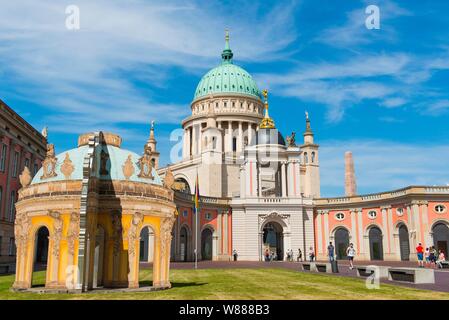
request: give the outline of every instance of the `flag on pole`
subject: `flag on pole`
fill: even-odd
[[[195,186],[194,208],[195,220],[195,269],[199,268],[198,267],[198,226],[199,206],[199,185],[198,172],[197,174]]]
[[[197,174],[195,186],[195,190],[194,207],[194,214],[198,214],[199,212],[199,183],[198,174]]]

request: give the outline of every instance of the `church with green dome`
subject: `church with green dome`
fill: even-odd
[[[194,100],[200,99],[209,95],[224,94],[238,94],[244,96],[249,96],[261,99],[261,93],[258,88],[256,83],[252,77],[247,71],[233,63],[233,53],[229,45],[229,35],[227,32],[226,37],[226,43],[222,55],[222,60],[219,66],[212,69],[205,74],[200,81],[195,91]]]

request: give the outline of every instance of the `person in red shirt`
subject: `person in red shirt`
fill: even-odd
[[[424,268],[424,262],[423,257],[424,249],[421,243],[420,242],[416,248],[417,255],[418,259],[418,267]]]

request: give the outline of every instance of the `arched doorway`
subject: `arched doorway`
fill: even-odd
[[[202,260],[212,260],[213,246],[213,234],[211,230],[212,229],[206,228],[202,231],[201,236],[201,254]]]
[[[32,287],[45,286],[46,282],[46,272],[39,272],[47,269],[49,250],[49,231],[47,227],[43,226],[36,231],[35,237],[35,243],[32,280]]]
[[[381,230],[377,227],[371,227],[369,231],[369,240],[370,254],[371,260],[383,260],[383,249],[382,238],[382,234]]]
[[[153,229],[149,226],[144,226],[140,232],[139,251],[139,262],[152,263],[154,258],[154,248],[155,244],[154,237],[154,233]],[[153,269],[148,267],[143,268],[139,268],[139,287],[153,286]]]
[[[282,261],[284,259],[283,228],[279,223],[275,222],[268,222],[263,229],[263,253],[264,255],[267,249],[271,252],[276,253],[276,260]]]
[[[180,233],[180,260],[184,262],[188,261],[189,254],[188,245],[188,234],[187,229],[185,226],[181,228]]]
[[[447,258],[448,251],[449,235],[449,229],[447,225],[443,223],[437,223],[432,229],[433,235],[434,245],[437,250],[442,250],[444,253]]]
[[[105,232],[103,227],[98,226],[95,240],[94,261],[93,286],[95,288],[101,287],[104,285],[104,281],[103,277],[104,273],[104,268],[105,236]]]
[[[343,228],[338,228],[335,232],[335,242],[336,258],[339,260],[346,259],[347,257],[347,252],[346,254],[347,249],[349,246],[349,233],[347,229]]]
[[[410,256],[410,252],[409,235],[407,227],[403,224],[401,224],[398,230],[399,234],[399,243],[400,249],[401,261],[408,261]]]
[[[151,263],[153,262],[154,252],[154,234],[151,228],[149,227],[145,227],[141,230],[140,237],[140,262],[146,262]]]

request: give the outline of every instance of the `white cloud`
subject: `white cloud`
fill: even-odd
[[[391,1],[381,1],[377,4],[380,10],[380,30],[375,29],[371,30],[367,29],[365,25],[365,21],[368,16],[365,12],[365,8],[369,5],[373,4],[372,1],[365,1],[365,5],[361,5],[358,9],[351,11],[347,14],[347,18],[344,24],[330,27],[322,32],[317,38],[316,41],[324,43],[331,46],[346,48],[369,44],[374,41],[382,40],[391,42],[397,39],[397,32],[388,24],[391,19],[403,16],[410,16],[412,13]]]
[[[393,108],[403,106],[407,101],[406,99],[399,97],[391,97],[393,98],[388,98],[384,100],[381,104],[381,105],[386,107],[389,108]]]
[[[124,123],[145,123],[153,119],[167,123],[177,123],[189,113],[189,104],[192,92],[187,92],[184,98],[186,105],[178,105],[180,98],[167,97],[162,101],[154,89],[165,88],[167,80],[176,83],[176,76],[172,74],[174,67],[197,75],[218,62],[223,45],[224,28],[228,27],[231,31],[231,45],[234,49],[236,61],[249,61],[269,60],[283,56],[281,50],[296,38],[296,30],[292,28],[293,18],[290,14],[296,3],[275,5],[261,15],[258,7],[242,1],[241,6],[247,6],[244,20],[237,6],[228,7],[229,14],[222,14],[224,5],[192,1],[151,1],[133,0],[125,2],[100,0],[95,2],[86,0],[71,1],[31,0],[19,0],[11,2],[3,2],[0,14],[0,39],[2,43],[0,50],[0,94],[18,97],[26,101],[43,105],[49,110],[37,125],[41,125],[45,122],[59,131],[68,132],[102,129],[106,127],[116,127]],[[75,3],[80,9],[80,31],[72,31],[65,28],[65,7]],[[142,81],[146,84],[145,88],[136,86],[133,81]],[[260,46],[253,43],[269,43],[269,46]]]
[[[449,179],[449,146],[445,145],[415,144],[408,144],[377,140],[352,140],[348,141],[323,141],[320,145],[320,159],[321,175],[322,197],[344,195],[344,152],[352,151],[354,159],[358,190],[359,194],[388,191],[405,187],[411,185],[445,185]]]

